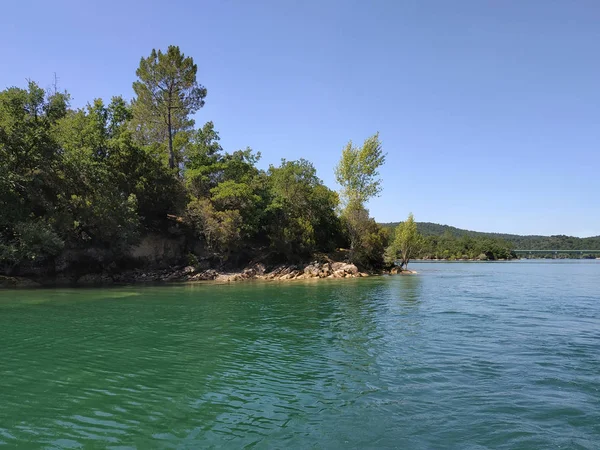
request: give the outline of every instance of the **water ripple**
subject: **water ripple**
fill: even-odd
[[[600,264],[561,266],[559,272],[548,270],[548,265],[518,264],[426,264],[417,277],[384,277],[316,283],[208,285],[113,289],[0,292],[0,445],[28,444],[47,448],[190,448],[207,447],[446,448],[469,449],[492,448],[597,448],[600,437]]]

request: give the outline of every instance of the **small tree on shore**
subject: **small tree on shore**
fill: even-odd
[[[369,216],[365,203],[371,198],[380,194],[382,189],[379,174],[379,168],[384,164],[386,156],[382,149],[378,132],[365,140],[361,148],[355,147],[350,141],[343,150],[341,158],[335,170],[336,180],[341,186],[341,196],[344,206],[342,217],[346,224],[350,241],[350,256],[353,261],[367,266],[376,266],[382,263],[382,255],[378,245],[372,245],[371,241],[381,243],[381,233],[378,226]],[[374,240],[368,237],[377,236]]]
[[[406,269],[410,260],[417,256],[418,253],[423,240],[417,229],[413,214],[411,212],[406,221],[402,222],[396,227],[394,239],[386,250],[386,258],[387,262],[392,263],[399,259],[401,260],[400,268]]]

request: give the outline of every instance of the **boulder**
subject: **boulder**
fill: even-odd
[[[255,278],[257,274],[256,270],[253,268],[247,268],[249,269],[245,269],[241,274],[241,276],[244,280],[245,279]]]
[[[340,270],[344,271],[346,273],[354,275],[358,273],[359,271],[355,264],[347,263],[335,263],[331,265],[334,272]]]
[[[324,278],[329,276],[332,272],[331,265],[328,263],[324,263],[321,267],[321,269],[318,276],[321,278]]]
[[[191,281],[195,281],[214,280],[219,275],[217,271],[210,269],[209,269],[191,276],[190,279]]]
[[[359,271],[356,265],[349,263],[339,262],[335,262],[331,265],[331,269],[334,273],[342,271],[345,274],[358,275]]]
[[[220,282],[232,282],[237,281],[241,279],[240,274],[219,274],[215,279],[215,281]]]
[[[304,268],[304,274],[308,277],[318,277],[321,271],[321,267],[318,263],[314,263],[309,265]]]
[[[334,271],[341,269],[342,267],[346,265],[346,263],[342,262],[335,262],[331,264],[331,269]]]
[[[195,267],[190,265],[191,266],[187,266],[182,269],[182,274],[186,275],[190,275],[196,272],[196,271]]]
[[[253,265],[252,268],[255,272],[256,275],[264,275],[266,271],[266,266],[262,263],[257,263]]]
[[[359,271],[356,265],[352,264],[347,264],[344,266],[344,270],[348,273],[354,275],[358,274],[359,272]]]

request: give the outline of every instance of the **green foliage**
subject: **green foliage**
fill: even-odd
[[[223,149],[219,143],[220,139],[219,133],[215,131],[213,122],[207,122],[202,128],[195,131],[191,134],[191,138],[186,151],[186,156],[184,164],[185,168],[184,176],[185,176],[187,188],[195,195],[200,196],[208,196],[211,189],[217,185],[222,179],[224,163],[222,153]]]
[[[195,132],[186,156],[184,178],[187,188],[194,198],[209,201],[210,207],[219,217],[212,225],[211,229],[219,225],[229,227],[225,235],[238,235],[249,243],[257,236],[266,206],[265,185],[261,172],[255,167],[260,157],[260,153],[255,153],[250,149],[236,151],[231,154],[223,152],[218,142],[220,138],[211,121]],[[213,245],[212,248],[224,248],[224,246]],[[233,248],[228,243],[227,248]],[[192,203],[187,207],[193,207]],[[207,215],[213,217],[212,213]]]
[[[286,161],[265,171],[256,168],[261,154],[248,148],[228,153],[220,146],[220,137],[211,121],[196,130],[191,115],[203,106],[207,90],[196,82],[197,66],[176,47],[170,46],[165,54],[154,49],[149,57],[141,59],[134,88],[136,97],[131,104],[120,97],[113,97],[109,103],[97,98],[83,108],[70,109],[68,94],[56,91],[49,94],[32,82],[27,89],[9,88],[0,93],[0,270],[13,273],[52,272],[82,264],[102,270],[131,260],[131,249],[146,232],[186,236],[186,253],[192,249],[200,255],[203,249],[214,259],[231,262],[264,254],[287,260],[306,258],[317,252],[327,252],[346,245],[352,235],[354,261],[369,267],[380,267],[386,236],[362,204],[381,190],[378,169],[385,159],[377,135],[367,139],[361,150],[348,145],[338,169],[338,177],[349,205],[341,217],[336,212],[339,206],[339,195],[324,186],[312,164],[306,160]],[[198,264],[197,256],[188,260]]]
[[[401,260],[400,267],[406,269],[410,260],[418,255],[423,244],[423,237],[418,233],[416,224],[412,213],[410,213],[406,221],[399,224],[396,228],[394,234],[394,238],[386,250],[386,262],[392,263],[399,259]]]
[[[169,46],[166,53],[153,49],[149,57],[141,59],[140,64],[136,72],[138,80],[132,84],[136,95],[133,105],[136,132],[141,142],[145,144],[152,144],[167,145],[169,167],[173,170],[181,161],[181,141],[179,146],[174,143],[175,135],[180,132],[184,132],[191,129],[194,123],[190,116],[203,106],[207,90],[196,81],[197,67],[192,58],[184,55],[177,46]]]
[[[39,264],[49,258],[55,257],[60,253],[64,246],[64,242],[50,225],[42,219],[32,219],[15,225],[12,235],[8,239],[0,233],[0,266],[5,272],[9,272],[14,267],[20,264],[27,263]]]
[[[381,268],[384,263],[383,257],[385,248],[387,244],[387,237],[385,231],[373,219],[369,217],[369,212],[362,205],[355,201],[349,203],[343,211],[342,215],[342,219],[348,234],[351,243],[350,254],[350,258],[352,262],[359,266],[370,268]]]
[[[49,263],[63,249],[78,249],[95,248],[109,251],[114,259],[124,255],[139,236],[141,223],[148,225],[159,216],[165,221],[167,212],[173,210],[175,200],[181,197],[182,187],[161,163],[134,143],[129,125],[132,115],[130,108],[122,98],[116,96],[107,107],[99,98],[81,110],[68,109],[68,95],[64,93],[47,94],[32,82],[26,89],[10,88],[0,93],[0,205],[4,213],[0,216],[0,265],[11,270]]]
[[[334,212],[339,202],[337,194],[323,185],[321,180],[317,177],[315,168],[309,161],[302,159],[296,161],[282,160],[280,167],[269,166],[268,177],[270,200],[267,210],[268,218],[268,233],[272,248],[278,253],[288,258],[296,256],[306,256],[318,251],[328,251],[334,249],[340,233],[340,222]]]
[[[233,210],[217,211],[208,199],[193,199],[187,206],[186,212],[187,220],[193,227],[199,237],[204,240],[209,250],[221,254],[226,260],[230,253],[238,248],[241,236],[241,216],[238,210]]]
[[[382,189],[379,177],[379,168],[385,161],[386,156],[383,152],[378,133],[366,139],[361,149],[354,147],[351,140],[343,150],[341,158],[335,170],[336,180],[341,186],[341,196],[344,201],[345,207],[342,213],[342,217],[345,224],[350,242],[351,258],[354,263],[369,267],[379,267],[383,265],[384,243],[386,239],[385,233],[369,216],[365,204],[369,199],[380,194]]]
[[[419,232],[425,236],[440,236],[446,234],[457,238],[467,236],[478,239],[483,239],[485,238],[498,241],[503,241],[505,245],[513,249],[542,250],[600,250],[600,236],[584,238],[560,235],[548,236],[531,235],[527,236],[510,234],[478,232],[456,228],[451,226],[425,222],[419,222],[417,225]],[[387,223],[381,225],[387,228],[394,228],[398,223]]]
[[[384,164],[386,156],[383,152],[378,133],[366,139],[361,149],[354,147],[351,140],[342,151],[342,156],[335,170],[336,179],[342,188],[342,197],[346,203],[353,202],[357,202],[363,206],[371,197],[379,195],[382,189],[379,177],[379,167]]]
[[[424,238],[422,248],[420,252],[420,257],[435,259],[448,259],[452,260],[461,259],[483,259],[490,260],[509,259],[515,256],[509,243],[502,240],[482,237],[468,236],[456,237],[448,233],[446,233],[441,236],[427,236]]]
[[[84,110],[73,111],[58,121],[55,130],[55,138],[61,149],[61,168],[62,176],[61,191],[57,196],[55,202],[61,212],[60,216],[57,220],[73,245],[90,245],[100,247],[110,246],[116,253],[122,253],[136,239],[139,224],[137,198],[134,193],[122,190],[119,180],[123,178],[119,172],[115,171],[112,161],[119,151],[118,141],[121,131],[118,120],[114,121],[111,113],[121,101],[116,98],[110,108],[105,107],[101,100],[96,100]]]
[[[0,93],[0,264],[6,272],[21,264],[34,264],[54,256],[63,245],[63,239],[53,227],[55,208],[53,202],[60,193],[61,179],[61,162],[59,147],[53,137],[53,129],[66,112],[69,98],[64,92],[48,95],[34,83],[30,82],[27,89],[10,88]]]

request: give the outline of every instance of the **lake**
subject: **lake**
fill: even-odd
[[[203,448],[207,447],[316,448],[507,449],[600,449],[600,261],[523,261],[500,263],[411,263],[418,275],[335,280],[117,287],[102,289],[59,289],[0,291],[0,444],[53,448]]]

